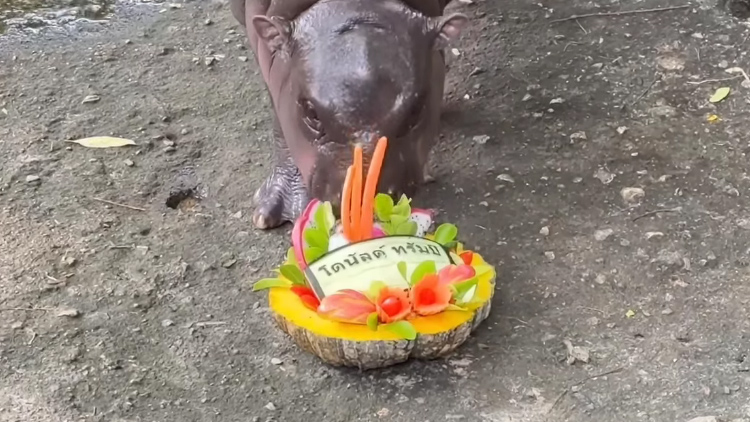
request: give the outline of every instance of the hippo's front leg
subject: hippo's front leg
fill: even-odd
[[[288,148],[281,132],[279,123],[274,112],[274,127],[273,132],[276,155],[276,162],[271,173],[256,192],[254,198],[256,209],[253,216],[253,224],[260,229],[270,229],[278,227],[287,222],[294,222],[308,204],[308,195],[300,171],[294,163],[289,153]]]

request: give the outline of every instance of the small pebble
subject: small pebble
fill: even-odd
[[[541,228],[539,233],[543,236],[547,237],[550,233],[550,230],[548,226],[545,226]]]
[[[653,238],[660,238],[664,236],[664,233],[655,231],[651,232],[649,232],[645,233],[645,237],[648,241],[649,240]]]
[[[621,190],[621,196],[625,202],[629,203],[633,203],[637,202],[645,196],[645,192],[643,189],[635,187],[626,187]]]
[[[501,174],[496,177],[496,180],[501,181],[505,181],[511,183],[515,183],[515,181],[512,176],[511,176],[507,174]]]
[[[25,180],[26,180],[27,183],[34,183],[40,181],[40,176],[36,175],[28,175]]]
[[[547,259],[551,261],[555,259],[556,257],[554,252],[552,251],[547,251],[543,253]]]
[[[57,315],[58,317],[62,317],[75,318],[79,316],[80,316],[80,312],[76,309],[70,308],[66,308],[68,309],[63,309],[58,312]]]
[[[572,134],[570,136],[571,141],[582,140],[587,140],[587,136],[585,132],[584,131],[580,131]]]
[[[271,364],[276,365],[282,365],[283,363],[284,362],[280,359],[276,358],[272,358],[271,360]]]
[[[611,183],[614,179],[616,175],[605,170],[601,168],[600,168],[595,172],[594,177],[600,180],[603,184],[607,185]]]
[[[161,323],[162,327],[169,327],[174,325],[174,323],[172,320],[168,319],[164,319]]]
[[[277,409],[277,408],[271,401],[264,406],[267,410],[272,411],[278,410]]]
[[[474,142],[480,145],[484,145],[485,144],[489,141],[490,137],[487,135],[477,135],[479,136],[474,136],[472,139]]]
[[[670,308],[665,308],[665,309],[661,311],[662,315],[669,315],[673,314],[673,310]]]
[[[123,161],[125,165],[129,167],[133,167],[134,166],[134,162],[133,161],[129,159],[126,159]]]
[[[594,233],[594,238],[598,241],[603,241],[610,237],[610,236],[614,234],[614,230],[612,229],[603,229],[601,230],[596,230]]]

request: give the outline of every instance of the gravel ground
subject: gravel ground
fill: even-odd
[[[0,421],[413,421],[659,421],[750,421],[750,206],[747,167],[750,85],[736,68],[750,71],[747,23],[725,12],[741,12],[742,0],[720,7],[702,1],[660,12],[586,17],[555,22],[571,15],[681,6],[681,2],[560,1],[474,0],[454,6],[472,18],[472,25],[452,55],[450,89],[438,158],[438,180],[414,200],[422,207],[436,207],[500,272],[492,315],[453,357],[369,372],[331,368],[296,347],[271,323],[265,292],[252,293],[251,284],[279,262],[289,244],[289,227],[262,233],[251,227],[252,193],[266,174],[272,153],[267,97],[244,37],[223,1],[194,1],[176,6],[119,4],[107,20],[8,29],[0,45]],[[135,140],[136,147],[101,150],[85,149],[64,141],[93,135],[114,135]],[[174,192],[194,188],[203,198],[174,206]],[[707,101],[722,86],[732,91],[718,104]]]

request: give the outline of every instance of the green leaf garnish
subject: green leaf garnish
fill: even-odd
[[[457,246],[459,245],[459,242],[455,240],[444,244],[442,245],[452,251],[455,251]]]
[[[291,264],[292,265],[299,266],[294,249],[294,247],[290,247],[287,252],[287,256],[286,257],[287,263]]]
[[[290,287],[290,283],[284,280],[276,278],[265,278],[267,279],[262,279],[253,284],[253,291],[257,291],[277,287]]]
[[[402,195],[397,204],[393,207],[392,211],[392,215],[397,215],[408,218],[411,214],[410,199],[402,194]]]
[[[404,280],[408,282],[407,275],[407,263],[404,261],[399,261],[397,265],[399,272]]]
[[[367,292],[365,293],[368,298],[374,302],[375,302],[380,294],[380,291],[388,285],[382,281],[373,281],[370,285]]]
[[[301,270],[297,266],[293,265],[284,265],[280,267],[280,274],[290,281],[295,285],[307,286],[306,285],[305,277]]]
[[[319,248],[324,250],[328,250],[329,242],[329,237],[326,233],[323,228],[309,228],[304,231],[303,236],[307,247]]]
[[[422,280],[426,275],[436,273],[436,265],[434,261],[427,260],[420,263],[414,270],[411,275],[410,280],[410,285],[412,286]]]
[[[463,300],[467,292],[472,288],[477,285],[478,279],[476,276],[471,279],[458,283],[453,284],[452,287],[455,288],[454,293],[455,291],[454,297],[458,300]]]
[[[406,221],[398,226],[395,230],[395,234],[400,235],[408,235],[412,236],[415,235],[418,229],[416,222],[412,221]]]
[[[389,222],[394,206],[393,199],[389,195],[380,193],[376,195],[374,202],[374,206],[376,215],[379,221],[384,222]]]
[[[384,327],[393,333],[407,340],[414,340],[417,334],[416,330],[410,322],[402,320],[403,321],[398,321],[384,325],[382,326]]]
[[[369,314],[367,320],[367,326],[373,331],[377,331],[377,329],[379,324],[378,313],[376,312],[372,312],[374,313]]]
[[[328,238],[331,230],[335,224],[335,218],[332,211],[332,206],[330,202],[327,201],[320,204],[315,213],[313,217],[313,221],[315,222],[316,228],[321,230],[326,236]]]
[[[489,265],[478,265],[474,267],[476,276],[479,277],[493,270],[493,267]]]
[[[305,260],[309,266],[311,264],[323,256],[327,252],[323,249],[315,247],[311,247],[304,250],[304,254]]]
[[[464,308],[454,304],[449,304],[447,308],[446,307],[446,311],[466,311],[468,310]]]
[[[468,311],[473,311],[481,307],[485,302],[484,302],[480,300],[473,300],[471,301],[462,303],[463,308]]]
[[[455,225],[448,223],[444,223],[438,227],[434,235],[435,241],[445,246],[447,244],[455,240],[458,233],[458,229]]]

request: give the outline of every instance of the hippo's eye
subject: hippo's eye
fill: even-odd
[[[319,119],[316,111],[314,106],[312,102],[308,100],[301,101],[301,105],[303,112],[303,120],[306,126],[318,136],[322,135],[323,131],[323,126]]]

